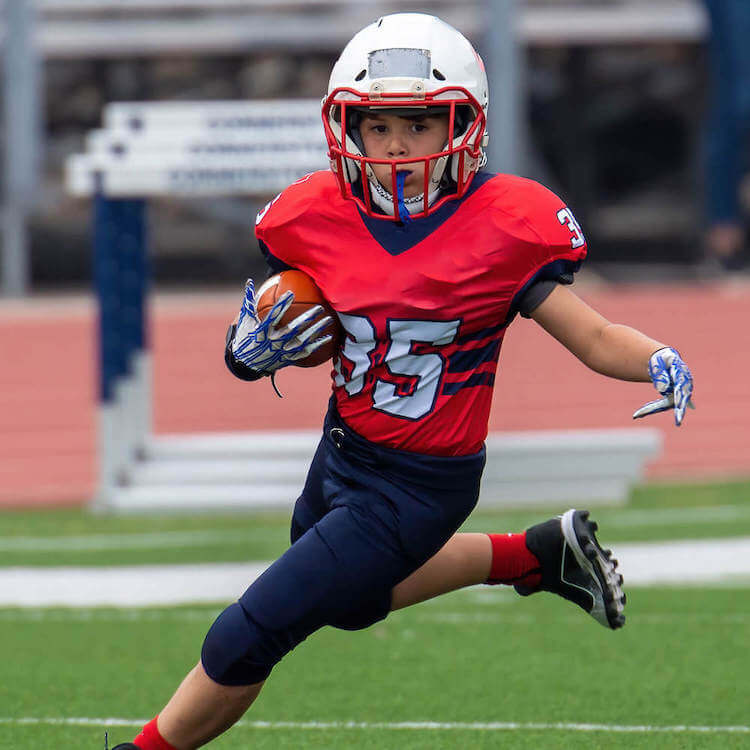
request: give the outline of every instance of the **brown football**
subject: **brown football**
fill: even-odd
[[[336,315],[311,277],[299,270],[287,270],[268,278],[256,292],[256,308],[258,316],[261,320],[265,317],[278,299],[288,290],[294,293],[294,301],[281,319],[281,323],[286,324],[315,305],[324,306],[325,314],[331,317],[331,323],[318,333],[317,337],[332,334],[332,340],[319,348],[307,357],[296,362],[295,366],[306,367],[314,367],[331,359],[338,348],[341,336],[340,324]]]

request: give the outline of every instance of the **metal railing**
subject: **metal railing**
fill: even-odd
[[[131,56],[164,56],[182,53],[227,55],[288,49],[298,51],[334,51],[340,49],[354,31],[372,21],[380,12],[411,6],[405,1],[353,0],[345,3],[328,0],[277,0],[216,0],[210,3],[187,0],[38,0],[40,12],[37,39],[41,53],[48,58],[111,58]],[[697,0],[666,0],[660,3],[631,0],[602,4],[578,3],[569,1],[545,5],[522,4],[519,9],[518,36],[523,43],[535,45],[589,44],[622,44],[661,40],[683,41],[700,40],[705,36],[708,26],[705,12]],[[432,9],[471,38],[478,39],[484,34],[484,2],[449,3],[442,0],[433,0],[425,9]],[[0,40],[5,34],[0,26]]]

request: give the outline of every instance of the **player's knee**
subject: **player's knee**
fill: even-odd
[[[201,659],[204,668],[209,677],[219,684],[235,686],[256,684],[266,679],[273,667],[283,655],[274,642],[247,614],[239,603],[234,603],[222,612],[208,631],[202,648]]]
[[[374,617],[368,614],[364,615],[356,614],[350,614],[339,617],[330,624],[337,629],[353,631],[365,629],[385,618],[383,617]]]
[[[331,626],[344,630],[357,630],[364,629],[386,618],[391,608],[391,592],[382,591],[380,595],[367,601],[367,603],[339,615],[330,622]]]

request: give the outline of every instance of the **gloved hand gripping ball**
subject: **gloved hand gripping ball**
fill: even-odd
[[[339,332],[337,318],[310,277],[300,271],[290,270],[271,277],[261,286],[256,297],[252,280],[248,280],[242,305],[231,347],[234,358],[256,372],[268,375],[283,367],[291,365],[311,367],[331,359],[338,346]]]

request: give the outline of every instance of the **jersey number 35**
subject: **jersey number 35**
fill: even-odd
[[[427,344],[437,347],[449,344],[456,338],[460,324],[459,320],[437,321],[392,319],[387,322],[388,347],[383,362],[387,371],[376,379],[372,388],[373,408],[391,415],[412,420],[420,419],[430,413],[434,407],[447,358],[436,352],[415,353],[413,349],[415,343]],[[338,359],[335,364],[335,382],[337,386],[343,386],[350,397],[359,393],[365,388],[366,376],[372,365],[371,354],[377,347],[377,335],[373,323],[366,317],[338,313],[341,323],[347,333],[340,355],[353,365],[347,377]],[[399,382],[396,376],[415,379],[415,386],[406,394],[399,392]]]

